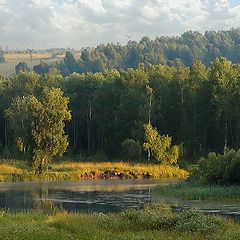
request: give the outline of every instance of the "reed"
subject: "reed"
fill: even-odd
[[[155,191],[156,195],[160,195],[170,196],[191,200],[240,200],[240,187],[238,186],[227,186],[211,185],[213,186],[207,185],[201,185],[189,183],[177,183],[179,184],[175,184],[160,186],[158,186]]]

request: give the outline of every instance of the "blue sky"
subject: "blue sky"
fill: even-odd
[[[240,27],[240,0],[20,0],[0,0],[0,45],[4,47],[7,45],[11,48],[17,48],[21,49],[30,48],[71,47],[78,48],[90,46],[95,46],[101,43],[114,42],[119,42],[125,44],[128,40],[127,35],[131,34],[133,40],[138,40],[142,37],[147,35],[152,38],[161,35],[179,35],[185,31],[192,30],[199,31],[203,33],[207,30],[225,30],[234,27]]]
[[[229,0],[230,4],[233,6],[235,6],[240,5],[240,0]]]

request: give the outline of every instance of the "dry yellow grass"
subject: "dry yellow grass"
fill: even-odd
[[[10,62],[23,61],[28,61],[29,59],[29,54],[27,53],[6,53],[5,56],[6,62]],[[52,54],[50,53],[33,53],[32,55],[33,59],[48,59],[52,58]]]
[[[53,169],[60,171],[78,171],[82,172],[100,174],[106,172],[118,173],[122,173],[127,175],[144,176],[149,175],[150,177],[157,178],[170,177],[168,178],[175,177],[179,177],[186,178],[188,175],[187,171],[178,168],[174,166],[153,164],[135,164],[119,162],[114,163],[110,162],[101,162],[97,163],[87,162],[80,163],[70,162],[65,162],[67,163],[53,164],[51,165]]]
[[[120,162],[113,163],[111,162],[85,162],[79,163],[73,162],[55,163],[50,165],[48,171],[39,175],[35,175],[31,168],[23,161],[19,161],[3,160],[0,164],[0,181],[56,181],[67,180],[96,179],[100,179],[119,178],[123,179],[144,178],[153,178],[157,179],[166,178],[187,178],[188,172],[177,167],[173,166],[162,165],[154,164],[135,164]]]
[[[1,163],[0,166],[0,174],[6,174],[4,175],[9,174],[20,174],[24,171],[23,170],[15,166],[9,165],[10,164]]]

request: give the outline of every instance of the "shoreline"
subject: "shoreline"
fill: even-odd
[[[165,165],[149,164],[132,164],[120,162],[83,162],[81,163],[77,162],[73,162],[55,163],[51,164],[49,170],[41,174],[36,175],[21,161],[9,161],[0,163],[0,182],[21,182],[44,181],[50,182],[59,181],[70,181],[93,180],[102,180],[107,179],[111,180],[118,179],[155,179],[174,178],[185,179],[189,176],[187,171],[174,166]]]

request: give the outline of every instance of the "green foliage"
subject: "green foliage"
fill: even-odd
[[[39,173],[46,169],[53,156],[61,156],[66,150],[68,145],[68,141],[67,137],[64,132],[65,121],[69,121],[71,118],[71,114],[68,108],[68,99],[63,96],[63,92],[59,89],[51,89],[45,88],[43,91],[43,96],[39,105],[35,108],[33,113],[34,121],[34,127],[31,132],[35,142],[35,147],[33,151],[34,155],[33,162],[33,166],[35,170]]]
[[[132,210],[134,209],[127,210],[119,214],[120,215],[111,216],[111,223],[109,216],[108,222],[105,226],[108,228],[121,228],[118,230],[128,229],[136,232],[140,231],[153,230],[158,231],[162,229],[168,231],[172,231],[194,233],[198,233],[204,236],[212,237],[214,240],[214,234],[221,232],[223,233],[229,226],[229,223],[225,222],[221,217],[205,215],[197,210],[189,210],[179,213],[172,213],[170,209],[160,204],[156,204],[145,207],[143,210]]]
[[[33,95],[18,97],[13,101],[11,107],[6,112],[6,114],[12,123],[12,124],[19,149],[24,153],[28,153],[32,160],[32,165],[36,173],[41,173],[48,168],[48,163],[52,160],[53,156],[61,155],[65,152],[68,145],[67,137],[64,133],[64,122],[70,120],[71,116],[70,112],[68,109],[68,99],[63,96],[63,92],[59,89],[53,88],[52,89],[44,88],[41,97],[38,99]]]
[[[135,159],[140,157],[141,153],[141,147],[139,143],[139,142],[136,141],[132,139],[127,139],[122,142],[122,146],[124,157],[127,159]]]
[[[226,148],[223,154],[209,153],[207,158],[203,158],[199,160],[199,166],[192,176],[193,180],[195,180],[205,184],[240,184],[240,177],[239,173],[240,169],[240,150],[236,151],[232,149],[230,150]]]
[[[65,55],[64,59],[58,66],[58,68],[63,76],[68,76],[73,73],[76,72],[78,72],[78,66],[76,61],[73,55],[70,51],[67,51]]]
[[[34,66],[33,71],[39,74],[43,74],[48,73],[50,68],[48,64],[44,62],[41,61],[39,64]]]
[[[1,239],[11,239],[18,240],[22,239],[37,240],[79,239],[84,240],[100,240],[104,239],[109,240],[158,240],[167,239],[201,240],[205,239],[220,240],[238,240],[240,235],[239,225],[220,217],[210,216],[205,215],[195,210],[191,210],[181,213],[172,213],[170,209],[166,210],[167,206],[163,206],[159,204],[145,206],[143,210],[129,210],[114,214],[107,214],[97,213],[91,214],[73,213],[69,213],[58,211],[52,211],[52,214],[45,214],[42,212],[35,212],[13,213],[2,211],[0,214],[0,233]]]
[[[36,99],[34,97],[30,96],[26,97],[25,96],[21,97],[16,97],[13,101],[10,108],[5,111],[7,119],[8,118],[11,122],[13,130],[14,128],[14,133],[16,142],[19,149],[24,155],[29,154],[30,156],[33,146],[33,142],[34,142],[32,134],[32,106],[35,102],[36,104]]]
[[[177,146],[171,146],[171,137],[163,135],[163,136],[160,135],[155,128],[154,129],[150,123],[145,125],[144,126],[146,142],[143,145],[144,150],[150,150],[154,158],[158,161],[163,164],[176,164],[179,157],[179,147]]]
[[[240,64],[234,64],[226,59],[221,58],[214,60],[208,68],[199,60],[193,63],[190,68],[185,66],[177,67],[162,65],[149,65],[139,64],[136,69],[120,70],[111,70],[99,73],[74,73],[64,78],[57,69],[52,67],[48,74],[39,75],[33,72],[21,72],[8,78],[0,80],[0,151],[4,153],[15,154],[15,138],[7,120],[4,115],[4,111],[9,108],[13,99],[33,94],[39,101],[44,88],[59,87],[69,99],[69,106],[72,112],[72,119],[66,126],[65,130],[69,138],[69,148],[71,153],[91,156],[99,152],[106,154],[110,159],[117,158],[121,155],[121,143],[127,139],[134,139],[142,145],[145,142],[143,124],[149,121],[162,133],[172,137],[175,145],[181,145],[184,160],[192,162],[211,151],[221,152],[225,146],[236,149],[240,147],[239,135],[240,131],[240,80],[239,76],[240,70]],[[68,53],[64,64],[70,63],[77,64],[78,60],[74,60],[72,55]],[[184,36],[185,42],[189,38],[200,37],[196,34]],[[23,145],[20,138],[18,144]],[[150,39],[143,39],[149,43]],[[170,139],[166,135],[168,144]],[[136,46],[132,43],[131,47]],[[174,157],[170,162],[174,161]]]
[[[198,32],[189,31],[184,33],[178,37],[168,37],[162,36],[152,40],[148,37],[144,37],[138,42],[130,41],[124,46],[117,44],[109,43],[105,45],[101,44],[93,49],[84,49],[82,52],[79,60],[75,60],[73,56],[70,52],[67,52],[64,61],[58,64],[58,68],[65,76],[75,72],[85,73],[90,72],[105,72],[110,69],[121,69],[136,68],[141,62],[146,66],[157,64],[162,64],[179,68],[185,65],[190,66],[197,60],[201,60],[205,65],[209,65],[215,58],[224,57],[229,59],[234,62],[238,62],[240,57],[239,50],[239,42],[240,30],[238,28],[227,31],[207,31],[204,35]]]
[[[21,71],[23,72],[30,71],[30,70],[27,65],[26,62],[22,61],[18,63],[15,67],[15,72],[18,73]]]

